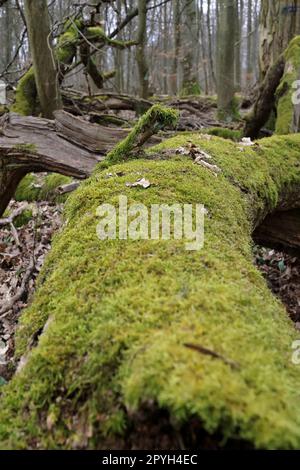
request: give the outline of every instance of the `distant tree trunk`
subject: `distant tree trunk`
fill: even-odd
[[[184,5],[184,23],[185,27],[184,38],[185,39],[184,44],[182,61],[183,78],[182,76],[181,95],[187,95],[200,94],[200,87],[197,76],[194,69],[195,47],[197,43],[198,34],[196,24],[196,18],[197,6],[195,0],[184,0],[183,7]]]
[[[286,48],[291,39],[300,33],[300,9],[299,0],[262,0],[260,19],[260,46],[259,50],[260,58],[260,72],[262,77],[264,77],[269,67],[276,62],[279,56]]]
[[[12,38],[11,31],[12,27],[11,22],[11,16],[10,5],[8,1],[5,5],[5,56],[5,65],[9,64],[10,60],[11,60],[12,46]]]
[[[164,94],[168,94],[168,62],[167,58],[168,48],[168,21],[167,3],[165,3],[163,9],[163,68],[164,72],[163,79],[163,90]]]
[[[174,37],[174,54],[172,66],[172,94],[176,94],[178,89],[177,85],[178,79],[178,57],[180,50],[181,31],[180,26],[180,0],[173,0],[173,13],[174,33],[173,31]]]
[[[235,18],[236,22],[235,41],[235,87],[237,91],[240,91],[241,87],[241,38],[242,20],[241,22],[242,10],[243,6],[242,1],[239,1],[236,10],[236,14]]]
[[[201,0],[200,5],[200,15],[199,22],[201,41],[201,51],[202,65],[204,77],[205,89],[205,94],[208,95],[208,77],[207,66],[206,45],[204,31],[204,21],[203,4],[203,0]]]
[[[211,14],[211,0],[207,0],[207,24],[208,44],[208,51],[210,67],[210,71],[212,82],[211,90],[216,88],[216,78],[215,73],[213,56],[212,43],[212,31],[210,18]]]
[[[115,53],[116,73],[116,85],[119,92],[122,92],[124,88],[124,81],[123,72],[124,68],[123,51],[118,48],[117,48]],[[121,16],[122,4],[121,0],[117,0],[117,20],[119,25],[121,21]],[[123,35],[121,31],[117,36],[117,39],[123,40]]]
[[[247,67],[246,78],[246,82],[248,86],[253,82],[253,69],[254,63],[253,65],[252,47],[253,43],[252,42],[252,37],[253,33],[252,28],[252,0],[248,0],[247,17]]]
[[[145,50],[147,39],[147,30],[146,32],[147,24],[147,15],[146,0],[138,0],[138,8],[139,12],[138,19],[139,17],[138,34],[137,59],[138,68],[139,74],[140,92],[140,96],[145,99],[148,97],[149,89],[148,67],[147,62]]]
[[[235,91],[234,80],[235,73],[234,52],[235,30],[235,21],[232,21],[235,17],[236,0],[218,0],[218,66],[217,77],[218,105],[218,113],[220,118],[226,120],[231,120],[233,117],[235,109],[234,102],[234,95]]]
[[[61,107],[61,103],[55,60],[51,44],[50,35],[50,22],[47,4],[47,0],[25,0],[25,11],[29,37],[30,48],[33,61],[36,85],[43,116],[49,118],[53,118],[53,112]]]

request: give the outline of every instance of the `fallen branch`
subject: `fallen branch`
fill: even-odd
[[[56,193],[60,195],[63,195],[74,191],[79,187],[80,183],[78,182],[73,182],[71,183],[59,186],[56,190]]]

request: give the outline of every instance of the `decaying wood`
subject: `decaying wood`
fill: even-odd
[[[0,120],[0,216],[2,215],[22,178],[29,172],[55,172],[81,179],[88,177],[92,172],[96,164],[103,159],[105,154],[127,135],[127,131],[120,129],[112,129],[94,124],[88,123],[63,111],[57,111],[54,121],[33,117],[22,117],[13,113],[2,116]]]
[[[61,195],[69,193],[75,191],[79,186],[79,182],[74,181],[74,182],[60,186],[56,189],[57,194]]]
[[[107,123],[110,116],[110,120],[113,125],[113,118],[121,119],[115,114],[123,111],[131,111],[137,114],[140,114],[146,111],[153,105],[153,101],[134,97],[130,95],[111,92],[107,91],[90,96],[86,93],[68,88],[64,88],[62,92],[65,110],[75,115],[88,114],[91,121],[100,123],[103,122]],[[201,96],[197,97],[178,98],[164,96],[155,98],[155,102],[180,110],[180,115],[177,130],[199,129],[203,127],[219,127],[220,123],[214,118],[214,114],[216,107],[216,103],[209,99]],[[103,117],[104,112],[111,113],[115,113]],[[121,124],[116,121],[116,125]]]
[[[258,96],[254,106],[253,112],[246,119],[246,123],[244,131],[244,135],[253,139],[257,138],[260,130],[267,121],[272,110],[275,106],[276,90],[279,85],[284,72],[285,64],[286,63],[283,54],[269,70],[264,80],[259,89]]]
[[[300,257],[300,209],[296,208],[296,209],[281,211],[277,211],[267,216],[264,220],[254,232],[253,236],[256,242],[265,246],[287,252]]]

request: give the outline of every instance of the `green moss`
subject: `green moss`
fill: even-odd
[[[70,183],[73,180],[70,178],[62,175],[56,174],[49,174],[42,178],[35,174],[28,174],[20,182],[15,194],[15,199],[18,201],[44,201],[46,200],[58,202],[64,202],[68,195],[57,196],[56,190],[59,186]]]
[[[201,88],[199,82],[195,79],[193,79],[184,83],[183,84],[179,94],[181,97],[192,96],[190,95],[197,96],[201,95]]]
[[[38,99],[33,67],[31,67],[25,75],[19,80],[16,92],[15,102],[12,107],[11,110],[21,115],[27,116],[36,114],[38,109]]]
[[[36,152],[37,146],[33,144],[17,144],[16,146],[15,144],[14,150],[20,151],[23,152],[29,152],[33,153]]]
[[[75,21],[68,20],[65,24],[64,29],[64,33],[59,37],[56,49],[55,48],[58,61],[64,64],[69,65],[71,64],[76,54],[77,45],[79,38],[80,32],[83,27],[83,23],[79,20],[73,20]]]
[[[0,116],[1,116],[7,112],[8,112],[8,108],[4,107],[6,106],[0,105]]]
[[[300,61],[300,36],[296,36],[290,43],[284,54],[286,61],[285,71],[279,86],[276,91],[277,101],[277,114],[276,127],[275,129],[276,133],[281,135],[290,133],[291,131],[294,110],[293,107],[292,96],[295,91],[292,86],[295,81],[299,79]]]
[[[93,26],[95,27],[88,27],[85,32],[87,39],[92,42],[97,42],[102,41],[106,44],[111,46],[123,49],[129,47],[133,45],[137,45],[135,41],[125,41],[112,39],[107,36],[102,28],[98,26]]]
[[[240,120],[240,112],[239,114],[240,102],[238,96],[235,95],[231,101],[228,105],[226,109],[222,109],[221,107],[218,107],[218,111],[217,114],[218,118],[220,121],[229,122],[236,121]]]
[[[14,224],[16,228],[19,228],[25,225],[32,219],[33,213],[31,209],[26,209],[19,215],[14,219]]]
[[[136,125],[126,138],[107,155],[106,161],[110,164],[114,164],[120,161],[130,158],[130,154],[138,142],[138,137],[151,129],[153,135],[167,126],[173,126],[176,124],[178,117],[178,112],[172,109],[164,107],[160,105],[154,105],[141,117]]]
[[[149,155],[193,143],[209,153],[222,172],[217,178],[208,170],[195,164],[186,156],[162,161],[138,160],[116,165],[112,170],[120,176],[107,178],[107,171],[98,171],[68,200],[65,216],[68,222],[63,232],[57,236],[45,266],[34,302],[23,314],[16,341],[18,356],[24,354],[38,331],[48,324],[36,347],[29,353],[24,369],[1,389],[0,414],[0,448],[70,448],[75,447],[106,448],[106,436],[128,433],[135,415],[144,403],[154,403],[170,412],[172,425],[177,427],[197,417],[207,432],[220,432],[225,438],[244,439],[258,448],[300,448],[300,369],[291,363],[291,344],[298,336],[283,307],[268,289],[265,280],[252,264],[251,226],[254,213],[269,211],[287,188],[300,181],[299,153],[300,135],[262,139],[257,148],[247,147],[241,152],[239,144],[215,137],[209,140],[199,133],[175,137],[150,150]],[[202,251],[186,252],[184,240],[159,241],[143,240],[138,241],[110,240],[100,242],[96,235],[96,209],[102,202],[118,205],[118,195],[126,195],[130,203],[142,203],[149,207],[154,203],[203,203],[208,211],[205,228],[205,247]],[[240,365],[237,370],[223,361],[186,348],[184,343],[191,343],[211,349]],[[146,177],[152,184],[147,190],[126,187],[126,182],[135,182],[138,177]]]
[[[240,141],[243,136],[243,132],[239,130],[234,130],[226,128],[212,128],[210,129],[205,129],[203,132],[207,134],[216,136],[221,137],[225,139],[229,139],[235,141]]]

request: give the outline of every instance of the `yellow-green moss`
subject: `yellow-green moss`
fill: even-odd
[[[133,45],[136,45],[136,41],[125,41],[113,39],[110,38],[106,35],[104,29],[99,26],[95,26],[93,27],[88,27],[85,32],[87,39],[92,42],[103,42],[108,45],[118,48],[123,49],[129,47]]]
[[[80,33],[83,27],[82,21],[78,19],[73,21],[69,20],[65,23],[64,30],[63,34],[61,34],[58,40],[57,46],[55,50],[58,61],[64,64],[69,65],[71,64],[76,54],[77,45]]]
[[[239,97],[235,94],[233,98],[226,109],[222,109],[221,107],[218,107],[218,111],[217,114],[218,118],[220,121],[229,122],[236,121],[240,119],[240,112],[239,114],[240,102]]]
[[[33,67],[31,67],[25,75],[19,80],[16,92],[15,102],[12,107],[11,110],[21,115],[27,116],[28,115],[34,115],[37,111],[38,103],[38,99]]]
[[[114,164],[126,159],[130,158],[130,154],[137,143],[137,137],[149,130],[154,134],[168,126],[174,127],[176,125],[178,118],[178,111],[159,105],[153,105],[139,120],[136,125],[125,139],[118,144],[107,156],[105,163]],[[100,168],[104,166],[100,164]]]
[[[221,128],[215,127],[217,128],[205,129],[203,132],[209,135],[212,135],[224,138],[225,139],[229,139],[235,141],[240,141],[243,136],[243,132],[239,130],[234,130],[226,128]]]
[[[201,95],[201,88],[199,82],[195,79],[191,79],[193,80],[188,81],[183,84],[179,94],[182,97],[193,96],[197,96]]]
[[[72,180],[71,178],[58,174],[49,174],[42,178],[35,174],[28,174],[20,182],[15,194],[15,199],[18,201],[43,201],[47,200],[50,201],[63,202],[67,199],[67,195],[57,195],[56,190],[59,186],[70,183]]]
[[[214,136],[210,141],[200,134],[171,138],[153,149],[154,154],[193,142],[208,153],[223,171],[217,178],[208,170],[195,164],[187,157],[175,157],[165,161],[136,160],[114,166],[113,173],[120,176],[107,178],[107,170],[99,170],[68,199],[65,217],[68,222],[62,234],[57,236],[40,279],[40,286],[32,305],[22,316],[16,344],[19,356],[25,353],[37,332],[50,320],[36,347],[30,352],[24,369],[7,385],[1,386],[0,415],[0,448],[68,448],[84,446],[101,449],[108,433],[114,435],[126,432],[130,417],[145,402],[153,402],[170,412],[172,425],[177,426],[197,417],[207,432],[219,431],[226,438],[232,437],[248,441],[258,448],[300,448],[300,370],[291,361],[291,345],[297,335],[280,302],[273,297],[261,275],[252,264],[251,220],[254,213],[274,206],[282,191],[300,180],[299,154],[300,135],[262,139],[258,148],[239,149],[240,145]],[[140,202],[149,206],[154,203],[203,203],[208,211],[205,228],[205,246],[202,251],[187,252],[183,241],[99,241],[96,235],[96,208],[102,203],[118,204],[119,194],[127,195],[129,203]],[[186,348],[185,343],[197,344],[215,351],[240,365],[238,370],[219,360]],[[126,187],[126,182],[134,182],[142,176],[152,183],[147,190]],[[88,428],[90,437],[87,445],[84,434]]]
[[[33,213],[31,209],[26,209],[19,215],[14,219],[14,224],[16,228],[17,228],[21,227],[25,225],[32,219]]]
[[[284,75],[276,92],[277,100],[277,116],[275,132],[280,135],[292,133],[291,132],[294,109],[293,108],[292,96],[295,90],[292,85],[295,81],[299,79],[300,63],[300,36],[296,36],[290,43],[284,54],[285,54],[286,65]]]

